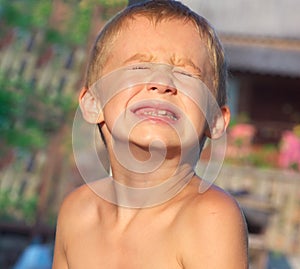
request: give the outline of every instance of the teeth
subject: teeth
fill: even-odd
[[[167,115],[167,112],[163,110],[159,110],[158,113],[158,115],[163,116]]]
[[[157,111],[144,111],[143,114],[146,115],[154,116],[159,117],[167,117],[173,120],[177,120],[177,119],[174,115],[174,114],[165,110],[159,110]]]

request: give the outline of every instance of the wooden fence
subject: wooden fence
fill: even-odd
[[[58,94],[62,91],[69,92],[79,92],[78,83],[83,76],[79,71],[83,71],[83,62],[86,58],[86,52],[85,48],[75,47],[77,48],[70,48],[66,46],[60,46],[53,44],[48,44],[43,40],[44,36],[42,32],[32,33],[26,33],[14,31],[14,38],[4,45],[0,46],[0,71],[7,75],[8,79],[20,78],[20,77],[26,81],[31,82],[38,88],[49,89],[48,94]]]
[[[262,221],[264,217],[266,226],[264,231],[260,231],[263,235],[264,245],[267,249],[293,255],[300,255],[300,173],[292,171],[281,170],[261,169],[250,167],[232,166],[224,165],[216,182],[219,185],[235,194],[241,205],[251,212],[256,212],[257,222]]]
[[[84,70],[84,62],[86,59],[86,48],[82,47],[71,48],[62,45],[48,44],[45,42],[43,32],[30,33],[12,29],[8,32],[8,36],[0,40],[0,71],[8,80],[19,79],[29,82],[33,85],[32,90],[43,89],[45,93],[50,96],[55,96],[64,93],[74,93],[75,100],[79,94]],[[47,148],[41,151],[33,153],[24,157],[17,154],[9,158],[4,158],[4,166],[1,165],[0,176],[0,192],[9,191],[12,200],[18,197],[26,199],[38,195],[40,210],[44,210],[47,202],[55,203],[52,207],[56,208],[69,187],[65,186],[70,183],[70,176],[65,177],[74,170],[74,164],[70,154],[72,151],[71,142],[66,142],[67,138],[71,141],[71,134],[62,128],[57,134],[53,134]],[[54,193],[49,190],[54,187]]]

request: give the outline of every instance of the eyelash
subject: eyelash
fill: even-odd
[[[134,66],[130,68],[133,70],[142,70],[149,69],[149,67],[143,66]]]
[[[173,71],[176,73],[190,77],[194,77],[195,76],[191,74],[183,71]]]
[[[174,70],[174,74],[175,73],[186,76],[187,77],[197,79],[201,79],[201,76],[198,74],[196,74],[184,71],[185,70]]]
[[[179,70],[175,69],[174,71],[173,69],[173,72],[178,74],[186,76],[192,78],[199,78],[199,76],[188,72],[186,72],[183,70]],[[142,66],[136,65],[138,66],[132,66],[131,65],[130,70],[147,70],[151,69],[150,67],[141,65]]]

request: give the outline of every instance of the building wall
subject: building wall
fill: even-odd
[[[190,6],[192,9],[206,17],[216,28],[218,32],[232,34],[258,36],[269,36],[281,38],[300,38],[300,19],[299,15],[300,5],[300,0],[263,0],[265,1],[257,0],[248,1],[246,0],[229,0],[223,1],[213,0],[209,1],[203,0],[183,0],[182,2]]]
[[[299,105],[300,95],[300,82],[299,78],[295,78],[280,76],[268,75],[240,72],[231,72],[232,77],[229,81],[228,85],[229,101],[229,106],[233,112],[231,117],[233,121],[242,117],[256,126],[257,130],[254,142],[259,144],[264,143],[279,143],[283,131],[287,130],[291,130],[294,126],[300,122],[300,109]]]

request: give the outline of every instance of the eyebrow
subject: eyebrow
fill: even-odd
[[[155,58],[151,55],[141,54],[143,53],[139,53],[135,54],[124,61],[123,63],[126,64],[136,61],[136,60],[148,62],[152,62],[154,59]]]
[[[173,56],[171,60],[172,64],[176,66],[184,67],[189,66],[193,68],[197,73],[197,75],[201,76],[203,73],[200,67],[197,66],[191,59],[185,58],[176,58],[176,56]]]

